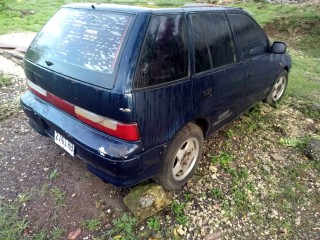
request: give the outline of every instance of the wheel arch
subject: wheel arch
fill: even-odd
[[[206,117],[202,116],[197,118],[192,121],[194,123],[198,126],[199,126],[203,133],[203,136],[205,140],[208,137],[209,131],[210,126],[208,117]]]

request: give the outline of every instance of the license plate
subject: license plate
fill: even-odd
[[[62,135],[55,131],[55,134],[54,139],[56,144],[57,144],[69,153],[70,155],[74,156],[74,144],[73,144],[65,138]]]

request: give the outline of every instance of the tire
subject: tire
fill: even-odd
[[[175,135],[170,144],[164,156],[164,158],[161,164],[158,175],[153,179],[157,182],[162,185],[164,189],[169,190],[177,190],[183,187],[187,181],[191,178],[202,156],[203,150],[204,140],[203,133],[199,126],[193,123],[189,123],[184,127]]]
[[[280,75],[276,79],[274,84],[270,90],[267,96],[264,100],[267,103],[272,106],[275,106],[282,98],[284,94],[287,87],[288,81],[288,72],[285,70],[283,70]]]

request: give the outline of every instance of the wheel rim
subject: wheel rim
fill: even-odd
[[[173,178],[176,180],[182,180],[190,173],[194,166],[198,157],[199,153],[199,141],[195,138],[194,137],[186,140],[181,146],[178,150],[175,157],[172,170]]]
[[[284,76],[282,76],[278,78],[274,86],[274,91],[273,89],[272,97],[273,101],[278,101],[282,96],[284,92],[286,85],[286,77]]]

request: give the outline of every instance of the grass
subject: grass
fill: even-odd
[[[20,239],[25,229],[27,228],[28,224],[28,220],[25,218],[21,218],[19,214],[22,204],[18,201],[11,202],[7,203],[0,200],[0,238],[3,239]]]
[[[186,204],[184,203],[180,203],[177,201],[173,201],[171,205],[172,210],[175,216],[175,218],[178,224],[182,225],[186,225],[188,223],[188,219],[184,212],[184,209]]]
[[[1,13],[1,6],[0,9],[0,34],[24,31],[38,32],[41,28],[58,9],[62,6],[69,3],[76,2],[89,2],[85,0],[58,0],[54,1],[46,0],[37,1],[31,0],[21,0],[9,1],[7,0],[4,7],[2,7],[3,11]],[[183,0],[179,0],[169,1],[162,0],[152,1],[156,4],[150,4],[146,1],[122,0],[114,0],[112,1],[99,1],[102,2],[109,2],[122,4],[135,5],[154,7],[168,7],[181,6],[188,1]]]
[[[123,215],[118,218],[113,220],[112,222],[113,224],[113,228],[102,237],[102,239],[108,239],[112,236],[112,239],[124,240],[133,240],[138,239],[138,237],[134,230],[138,223],[138,220],[132,214],[128,213],[124,213]]]
[[[85,221],[85,225],[89,231],[94,231],[98,230],[101,226],[101,221],[98,219],[94,218],[94,219],[87,220]]]
[[[0,87],[4,87],[10,85],[12,81],[13,80],[9,77],[2,74],[0,74]]]

